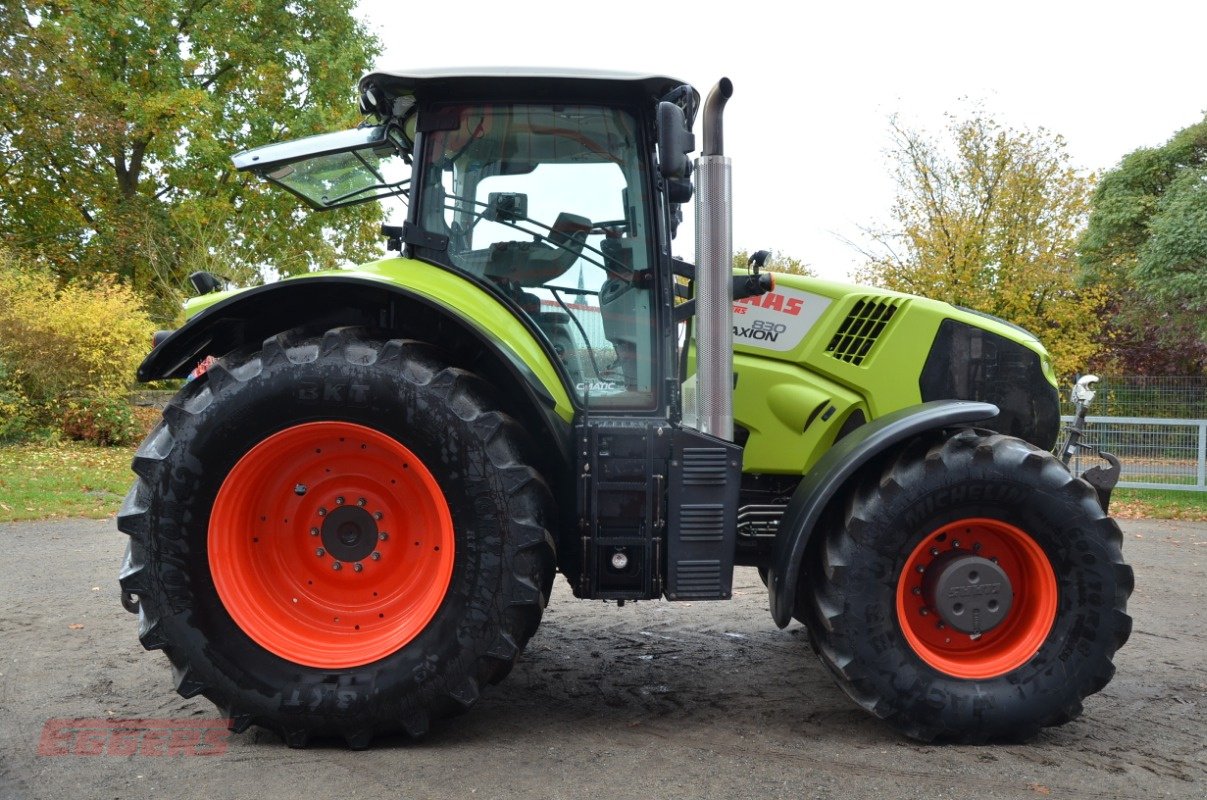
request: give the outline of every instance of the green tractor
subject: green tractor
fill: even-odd
[[[1120,529],[1104,510],[1108,498],[1050,454],[1060,428],[1056,382],[1045,348],[1021,327],[940,301],[809,278],[732,269],[730,163],[723,151],[722,113],[733,86],[722,79],[702,106],[702,155],[690,161],[700,94],[677,79],[616,73],[490,70],[367,74],[360,84],[361,127],[236,154],[235,165],[278,184],[319,210],[399,196],[408,202],[405,224],[382,228],[395,257],[233,292],[199,273],[187,323],[159,341],[139,370],[140,381],[191,376],[135,455],[136,480],[117,519],[130,541],[120,579],[124,605],[137,613],[142,646],[165,651],[182,696],[206,695],[240,732],[255,723],[278,732],[291,747],[332,735],[359,749],[384,732],[424,735],[432,722],[470,708],[485,686],[502,681],[535,631],[559,571],[579,599],[704,601],[730,598],[734,565],[756,566],[767,584],[774,623],[802,622],[819,657],[853,701],[912,738],[968,741],[1026,737],[1072,719],[1113,674],[1112,655],[1128,638],[1132,570],[1122,562]],[[671,255],[682,204],[695,196],[696,265]]]

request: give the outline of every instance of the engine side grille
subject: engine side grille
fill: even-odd
[[[857,301],[850,312],[840,325],[826,348],[826,353],[839,360],[858,366],[872,353],[873,347],[898,308],[898,301],[894,298],[866,297]]]

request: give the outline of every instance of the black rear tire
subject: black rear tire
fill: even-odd
[[[1103,512],[1090,485],[1070,474],[1056,458],[1016,438],[964,430],[947,439],[914,442],[881,473],[868,477],[849,500],[844,521],[830,528],[811,556],[807,572],[809,600],[803,607],[813,646],[846,693],[859,705],[912,738],[973,743],[996,739],[1023,740],[1044,727],[1062,724],[1081,714],[1083,698],[1102,689],[1113,675],[1112,657],[1132,630],[1125,606],[1133,587],[1133,573],[1121,558],[1122,535],[1116,523]],[[1021,530],[1038,546],[1036,559],[1051,566],[1056,597],[1048,635],[1038,628],[1038,649],[1021,648],[1022,662],[1002,673],[971,677],[966,666],[936,668],[934,654],[907,638],[905,629],[918,621],[901,613],[922,613],[898,586],[909,560],[930,538],[942,527],[974,518],[1005,530]],[[1012,614],[1025,607],[1026,597],[1016,596]],[[991,673],[984,661],[973,667]]]
[[[312,736],[340,736],[353,748],[366,747],[374,735],[398,731],[422,736],[432,721],[466,710],[477,700],[481,686],[503,679],[536,629],[551,589],[554,570],[551,493],[541,476],[524,462],[528,438],[515,422],[497,410],[486,384],[469,372],[449,366],[432,346],[412,341],[368,339],[355,329],[339,329],[311,338],[272,337],[260,348],[223,357],[173,398],[161,422],[141,445],[132,465],[138,476],[118,517],[118,528],[130,536],[120,587],[139,599],[139,639],[147,649],[163,649],[172,664],[177,691],[187,697],[202,694],[218,705],[237,732],[255,723],[278,732],[290,746],[304,746]],[[451,513],[455,552],[448,587],[430,621],[405,645],[373,662],[342,668],[306,666],[267,650],[235,622],[216,590],[208,550],[211,511],[224,479],[244,454],[284,428],[310,422],[350,423],[379,431],[410,449],[434,477]]]

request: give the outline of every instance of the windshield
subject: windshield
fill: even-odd
[[[647,407],[653,400],[653,327],[647,220],[640,154],[634,117],[619,109],[584,106],[508,105],[465,105],[448,110],[458,127],[425,135],[425,165],[420,222],[427,231],[449,236],[448,259],[452,266],[495,284],[531,316],[563,362],[579,397],[595,405]]]

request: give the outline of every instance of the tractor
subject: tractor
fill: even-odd
[[[1060,427],[1057,382],[1048,354],[1035,336],[1009,322],[933,299],[764,270],[763,252],[741,269],[732,265],[731,161],[723,149],[723,113],[734,87],[723,78],[706,97],[674,78],[628,73],[490,69],[368,73],[359,83],[359,128],[259,147],[233,156],[235,166],[287,189],[317,211],[400,197],[406,221],[383,226],[388,258],[237,290],[198,272],[183,326],[161,336],[137,372],[141,381],[189,377],[133,457],[135,480],[116,521],[130,539],[119,578],[124,606],[138,615],[140,644],[168,655],[178,693],[209,698],[237,731],[263,725],[297,748],[320,736],[361,749],[388,732],[422,736],[433,723],[472,707],[483,689],[504,679],[537,629],[558,572],[579,599],[697,601],[730,599],[735,565],[758,567],[776,626],[803,623],[815,653],[854,702],[907,736],[924,741],[1020,740],[1079,716],[1084,698],[1106,686],[1131,626],[1125,607],[1134,583],[1108,497],[1051,455]],[[694,199],[696,264],[671,253],[684,204]]]

